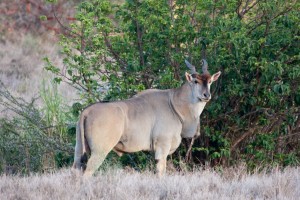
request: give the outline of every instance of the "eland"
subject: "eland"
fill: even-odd
[[[212,83],[218,79],[221,73],[220,71],[212,75],[207,71],[208,65],[206,61],[202,59],[202,74],[197,73],[195,66],[185,60],[186,65],[190,69],[190,73],[186,72],[185,75],[187,82],[178,88],[165,90],[151,89],[146,90],[126,100],[104,103],[96,103],[89,106],[82,111],[77,125],[75,153],[73,168],[83,170],[86,177],[92,176],[104,160],[108,153],[113,150],[120,156],[124,153],[128,153],[142,151],[154,151],[155,159],[157,162],[156,167],[158,175],[161,176],[166,172],[166,166],[167,156],[173,153],[180,145],[182,138],[192,138],[200,135],[200,122],[199,118],[206,104],[211,98],[210,87]],[[88,153],[91,157],[88,159]]]

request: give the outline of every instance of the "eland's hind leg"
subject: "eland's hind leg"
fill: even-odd
[[[90,141],[91,145],[90,143],[91,156],[88,160],[84,174],[85,177],[89,177],[93,175],[102,163],[106,157],[107,155],[114,147],[119,141],[121,137],[121,132],[122,132],[119,127],[113,127],[115,128],[111,128],[109,131],[97,130],[102,133],[100,134],[102,135],[98,134],[102,137],[96,137],[92,138],[95,140]]]
[[[95,144],[92,141],[91,156],[87,163],[86,170],[85,168],[84,175],[85,177],[89,177],[93,175],[100,166],[108,154],[118,142],[120,138],[119,133],[117,135],[113,136],[109,137],[111,138],[104,137],[102,142],[101,143]]]
[[[91,177],[99,167],[102,163],[106,157],[109,152],[109,151],[107,152],[98,153],[93,152],[87,163],[87,166],[85,171],[84,172],[84,176],[87,177]]]
[[[87,117],[86,124],[86,138],[91,152],[91,156],[87,163],[86,169],[83,176],[87,177],[92,176],[98,168],[102,163],[107,155],[116,145],[119,141],[124,130],[124,118],[123,111],[118,107],[111,105],[110,107],[106,107],[96,110],[96,113],[91,113],[91,118]]]

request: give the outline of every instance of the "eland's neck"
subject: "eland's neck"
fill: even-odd
[[[194,95],[191,85],[187,82],[185,84],[178,88],[173,90],[173,97],[172,102],[174,106],[177,111],[182,117],[184,119],[189,120],[198,119],[204,108],[206,104],[206,102],[202,102],[197,99]]]

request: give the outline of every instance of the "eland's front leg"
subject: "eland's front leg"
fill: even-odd
[[[158,159],[156,164],[156,168],[158,176],[161,177],[166,173],[166,164],[167,158],[160,158],[162,159]]]
[[[157,163],[156,164],[156,171],[159,177],[161,177],[165,174],[166,170],[166,165],[167,159],[168,153],[169,155],[171,145],[169,143],[168,145],[164,144],[165,145],[158,146],[155,151],[155,159]]]

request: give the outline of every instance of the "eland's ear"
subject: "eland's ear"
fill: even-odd
[[[218,79],[221,74],[221,71],[218,72],[212,75],[211,80],[212,78],[212,82],[217,81],[215,80],[219,80]]]
[[[185,72],[185,75],[188,82],[191,82],[193,80],[192,75],[187,72]]]

